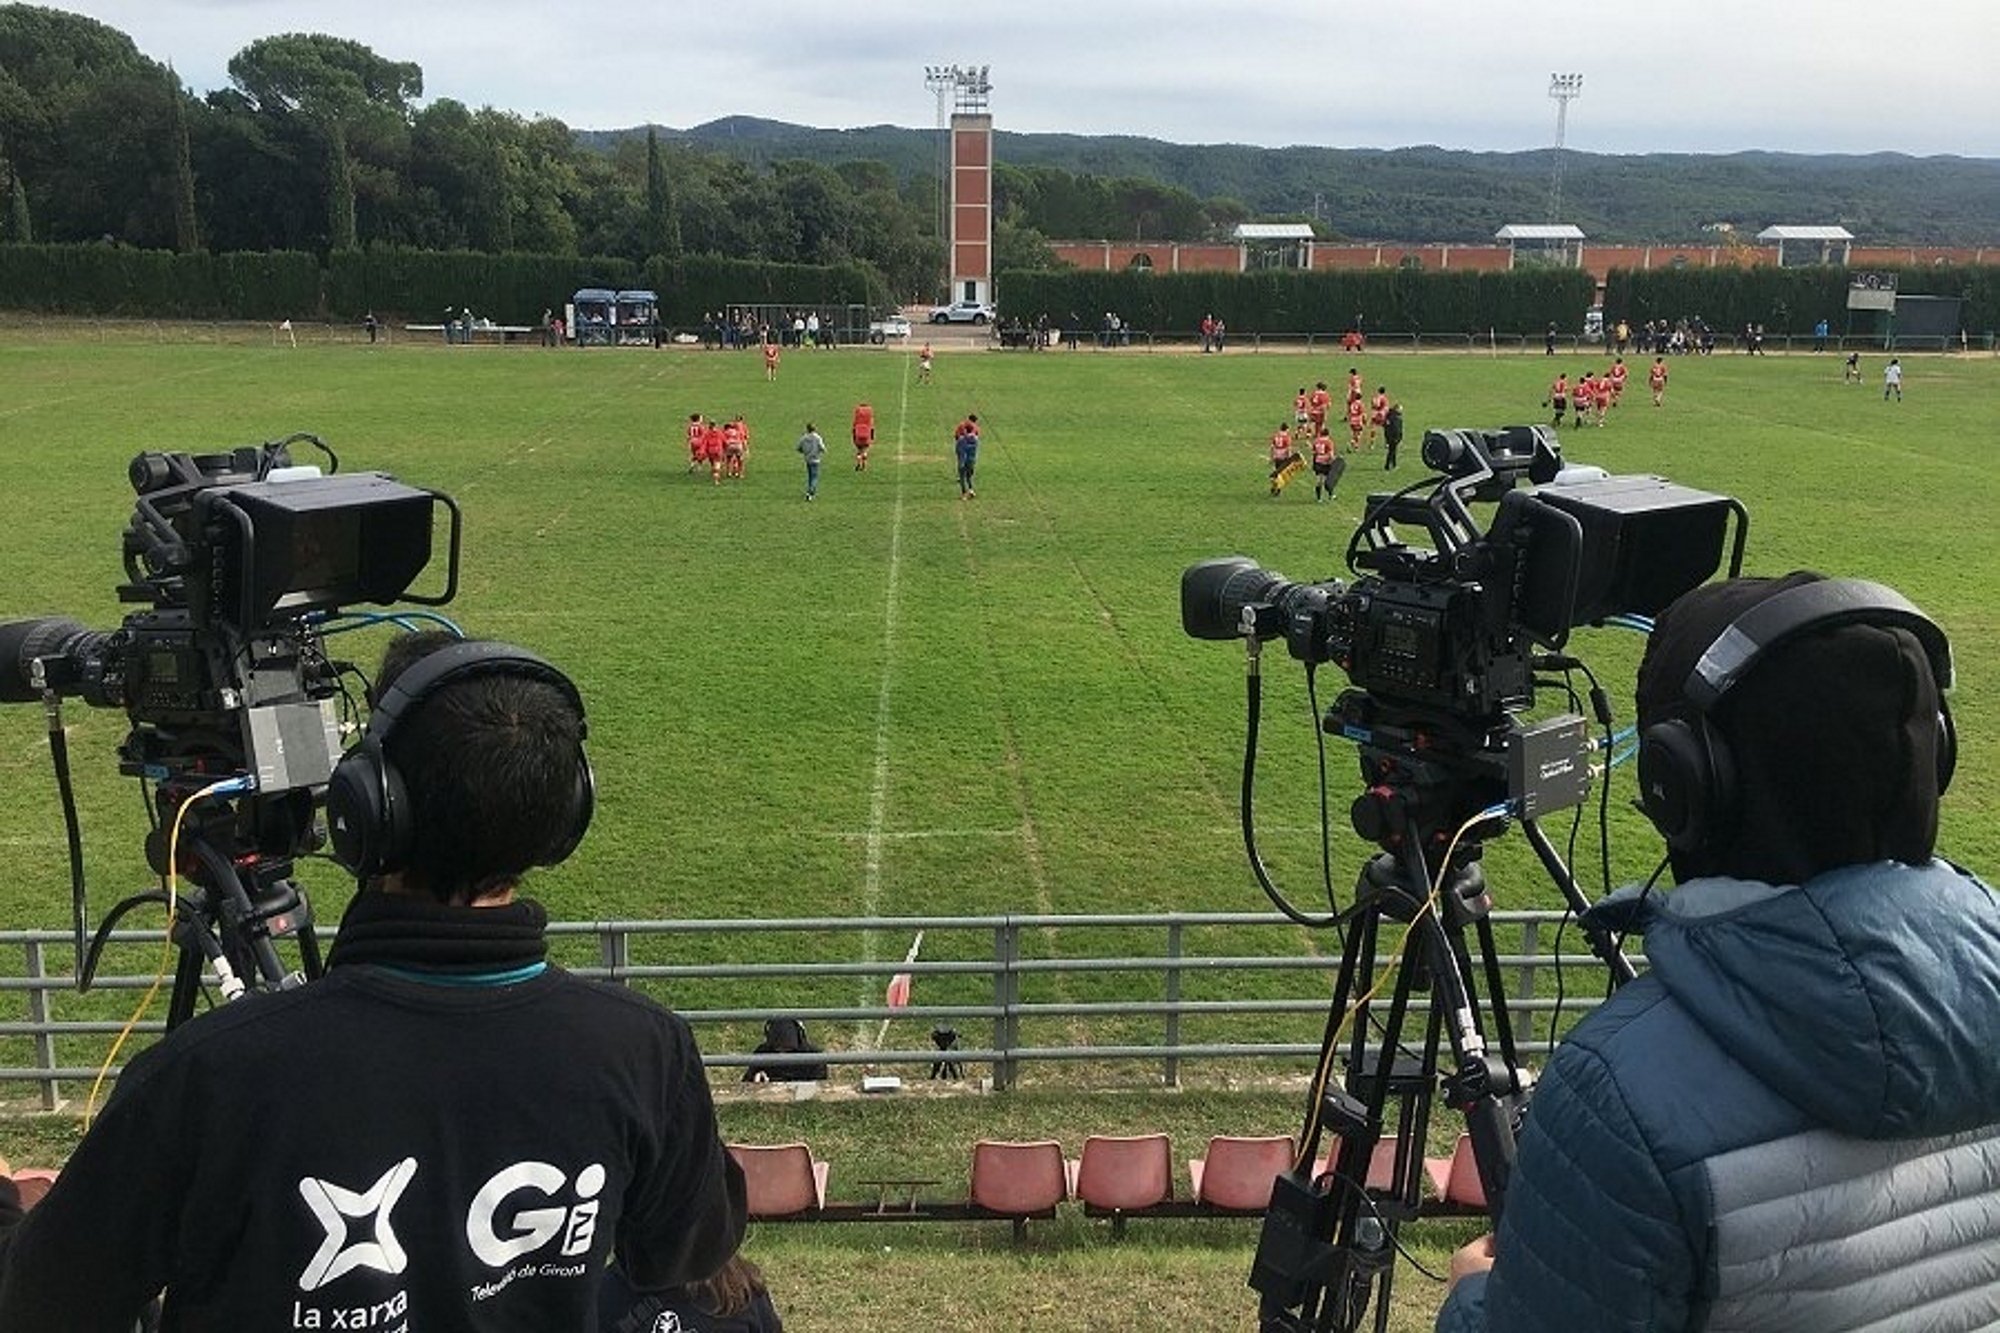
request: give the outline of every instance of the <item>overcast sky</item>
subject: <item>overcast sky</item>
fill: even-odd
[[[199,93],[227,85],[227,59],[256,38],[286,32],[330,32],[423,68],[425,93],[602,130],[650,122],[680,128],[736,113],[829,128],[935,124],[936,100],[924,85],[926,64],[989,65],[996,129],[1142,135],[1179,142],[1526,150],[1554,143],[1553,73],[1582,73],[1582,95],[1569,107],[1567,145],[1585,152],[1896,152],[2000,158],[2000,4],[1993,0],[1659,0],[1598,4],[1541,0],[1207,0],[1000,0],[485,0],[80,0],[58,5],[122,29]]]

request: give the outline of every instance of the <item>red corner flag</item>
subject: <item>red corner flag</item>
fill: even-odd
[[[909,1006],[913,979],[910,972],[900,972],[893,975],[886,988],[885,1001],[887,1007],[900,1009]],[[920,930],[915,937],[904,961],[906,966],[913,964],[917,959],[924,934]]]

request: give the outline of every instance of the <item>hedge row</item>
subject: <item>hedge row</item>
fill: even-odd
[[[336,252],[323,265],[315,255],[300,252],[188,254],[102,245],[0,245],[0,307],[60,314],[212,319],[359,318],[369,311],[423,322],[463,308],[505,324],[532,323],[545,308],[558,310],[579,287],[650,288],[662,295],[662,319],[671,326],[694,326],[704,312],[734,304],[829,305],[856,303],[882,307],[889,300],[883,279],[865,264],[814,267],[694,256],[672,265],[657,259],[643,266],[621,258],[384,249]]]
[[[273,319],[314,314],[320,307],[321,271],[314,255],[298,252],[191,254],[108,246],[0,245],[0,306],[54,313],[193,318]]]
[[[1463,334],[1538,331],[1552,324],[1566,331],[1578,330],[1595,290],[1589,274],[1576,269],[1532,268],[1506,272],[1435,272],[1389,268],[1316,272],[1273,270],[1242,274],[1223,272],[1179,274],[1057,271],[1011,272],[998,278],[1002,315],[1033,320],[1045,312],[1054,323],[1066,324],[1074,314],[1085,327],[1096,327],[1109,311],[1132,327],[1157,332],[1195,330],[1206,313],[1218,316],[1234,334],[1327,333],[1353,328],[1358,317],[1365,331]]]
[[[1733,332],[1750,323],[1762,323],[1768,334],[1806,335],[1822,317],[1837,331],[1846,325],[1849,269],[1819,266],[1791,268],[1758,266],[1749,268],[1616,270],[1609,275],[1605,296],[1607,317],[1637,323],[1656,318],[1672,320],[1698,317],[1724,333]],[[1972,334],[2000,330],[2000,266],[1958,266],[1895,269],[1898,294],[1961,297],[1961,327]],[[1873,315],[1856,315],[1857,320],[1873,321]]]
[[[66,314],[235,319],[404,317],[420,321],[466,307],[502,323],[529,323],[582,287],[647,287],[661,293],[664,322],[690,328],[707,312],[738,304],[886,307],[891,301],[881,276],[866,264],[807,266],[700,256],[640,265],[620,258],[381,249],[334,253],[325,263],[305,252],[186,254],[103,245],[0,245],[0,307]],[[1594,294],[1590,276],[1576,269],[1531,268],[1505,272],[1427,272],[1411,269],[1176,274],[1066,271],[1009,272],[998,279],[1003,315],[1093,326],[1113,311],[1131,328],[1191,332],[1211,312],[1237,334],[1345,331],[1359,319],[1366,331],[1462,334],[1536,332],[1550,325],[1575,332]],[[1710,269],[1614,270],[1607,281],[1604,306],[1610,319],[1701,318],[1725,333],[1755,321],[1772,334],[1804,334],[1821,318],[1844,327],[1848,269],[1755,267]],[[1902,294],[1962,297],[1962,325],[1971,333],[2000,329],[2000,266],[1945,266],[1896,270]]]

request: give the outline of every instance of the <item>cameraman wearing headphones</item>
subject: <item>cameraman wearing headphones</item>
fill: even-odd
[[[1659,617],[1637,678],[1641,806],[1665,835],[1678,888],[1664,895],[1622,889],[1591,912],[1610,928],[1644,933],[1650,969],[1577,1026],[1547,1065],[1526,1118],[1499,1231],[1461,1249],[1440,1332],[1619,1329],[1833,1333],[1853,1329],[1967,1330],[2000,1327],[2000,906],[1982,881],[1933,855],[1940,797],[1956,759],[1949,712],[1950,650],[1943,633],[1906,600],[1879,585],[1801,574],[1712,584],[1683,596]]]
[[[561,862],[583,837],[594,804],[582,702],[569,678],[537,657],[506,645],[424,634],[399,637],[386,652],[368,732],[333,773],[326,804],[336,857],[363,882],[341,923],[323,980],[228,1005],[185,1024],[129,1063],[107,1107],[40,1204],[0,1239],[0,1327],[11,1333],[123,1333],[162,1290],[164,1330],[374,1329],[571,1331],[592,1329],[608,1257],[641,1289],[699,1280],[717,1271],[737,1248],[746,1218],[742,1176],[722,1147],[698,1050],[684,1021],[631,990],[577,979],[547,962],[542,906],[515,893],[529,867]],[[11,1183],[0,1183],[0,1226],[19,1212]]]

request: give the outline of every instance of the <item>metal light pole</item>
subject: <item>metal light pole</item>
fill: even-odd
[[[1569,102],[1580,96],[1584,77],[1579,73],[1552,74],[1549,95],[1558,105],[1553,174],[1549,222],[1555,224],[1561,222],[1563,160],[1567,110]]]
[[[949,287],[950,259],[950,242],[948,226],[950,154],[949,121],[953,94],[958,82],[958,66],[926,65],[925,70],[925,87],[933,93],[936,101],[937,155],[937,199],[935,219],[941,254],[939,284],[932,299]]]

